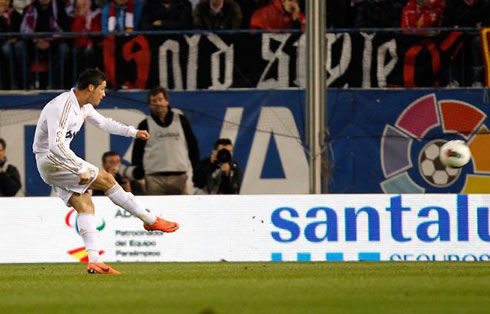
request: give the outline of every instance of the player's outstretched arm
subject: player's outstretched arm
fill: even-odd
[[[87,121],[95,126],[100,129],[111,134],[119,135],[129,137],[136,137],[137,129],[132,126],[128,126],[120,122],[114,120],[110,118],[105,117],[99,113],[90,105],[85,106],[89,106],[87,112]]]

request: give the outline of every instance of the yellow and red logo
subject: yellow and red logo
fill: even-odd
[[[88,263],[88,257],[85,247],[82,247],[71,250],[70,249],[67,253],[77,259],[82,263]],[[104,254],[104,251],[102,249],[99,253],[100,255]]]

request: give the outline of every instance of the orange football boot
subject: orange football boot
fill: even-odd
[[[174,232],[178,230],[180,226],[179,225],[179,224],[175,222],[167,221],[163,218],[157,217],[156,221],[151,225],[145,224],[144,225],[144,229],[148,231],[152,231],[157,230],[168,233]]]
[[[121,273],[120,272],[103,263],[104,262],[99,262],[101,263],[89,263],[87,268],[87,272],[90,274],[109,274],[118,275]]]

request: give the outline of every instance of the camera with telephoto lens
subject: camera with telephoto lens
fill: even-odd
[[[217,152],[217,160],[219,164],[227,163],[231,162],[232,156],[229,150],[223,148]]]
[[[135,180],[134,173],[133,173],[136,167],[137,166],[126,166],[125,164],[121,163],[116,169],[117,173],[123,177],[126,177],[130,179],[131,180]]]

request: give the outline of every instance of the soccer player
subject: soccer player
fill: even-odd
[[[77,221],[78,229],[85,245],[89,260],[87,271],[92,274],[119,274],[119,272],[103,263],[99,255],[100,250],[97,231],[94,205],[88,192],[88,188],[101,190],[117,205],[123,208],[144,222],[143,226],[147,231],[159,230],[163,232],[174,232],[180,227],[177,223],[164,220],[145,210],[143,206],[136,201],[132,193],[124,191],[111,174],[102,170],[80,158],[70,149],[70,143],[82,126],[85,119],[100,129],[110,133],[145,140],[149,139],[149,133],[144,130],[138,130],[103,116],[94,109],[105,96],[106,82],[106,75],[98,69],[88,69],[80,74],[76,87],[55,97],[43,108],[36,127],[33,147],[39,172],[43,180],[50,185],[67,206],[71,206],[78,212]]]

